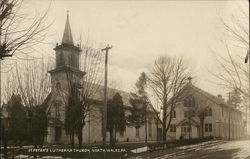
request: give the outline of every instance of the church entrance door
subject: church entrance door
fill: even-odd
[[[61,132],[62,134],[61,127],[55,127],[55,141],[56,143],[60,142],[61,138]]]

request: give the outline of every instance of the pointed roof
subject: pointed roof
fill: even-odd
[[[192,119],[188,119],[186,118],[184,119],[177,124],[176,126],[179,126],[187,124],[188,126],[190,124],[195,126],[199,126],[200,125],[199,121],[194,120]]]
[[[67,18],[66,22],[63,36],[62,40],[62,44],[69,44],[73,45],[73,40],[71,30],[69,19],[69,11],[67,11]]]
[[[212,101],[218,105],[220,106],[224,106],[231,109],[236,111],[241,112],[241,111],[233,107],[224,101],[220,99],[220,98],[209,93],[197,87],[191,83],[190,82],[186,84],[179,93],[181,93],[185,90],[189,88],[193,89],[195,91],[200,94],[204,96],[211,101]]]

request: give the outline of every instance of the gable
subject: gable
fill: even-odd
[[[199,98],[204,101],[206,101],[205,105],[208,106],[216,105],[216,106],[229,108],[229,109],[242,113],[241,111],[229,105],[220,98],[209,93],[197,87],[190,83],[187,83],[179,93],[181,101],[182,100],[190,96],[192,96],[196,98],[196,99]]]

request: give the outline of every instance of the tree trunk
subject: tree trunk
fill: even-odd
[[[8,142],[7,133],[4,132],[3,134],[4,134],[3,140],[4,148],[4,158],[7,158],[7,150],[8,152],[7,148]]]
[[[114,133],[115,131],[114,136],[114,143],[113,145],[115,148],[116,144],[116,129],[114,129]]]
[[[166,134],[165,137],[167,134],[167,130],[168,132],[172,119],[172,113],[174,106],[172,103],[170,111],[170,115],[168,123],[165,129]],[[166,125],[166,124],[165,123],[165,125]],[[165,141],[166,141],[166,140],[165,139]]]
[[[147,139],[148,141],[147,136],[147,111],[146,113],[147,110],[145,108],[145,142],[147,146]],[[147,107],[146,106],[146,108],[147,108]]]
[[[110,129],[109,134],[110,132],[110,145],[113,146],[113,129]]]
[[[70,137],[71,147],[74,148],[74,133],[70,134]]]
[[[166,136],[167,130],[166,132],[166,127],[167,113],[166,115],[167,111],[167,101],[166,97],[167,99],[166,94],[166,86],[164,86],[164,90],[163,103],[163,135],[162,133],[163,137],[163,141],[166,141]]]
[[[163,137],[163,141],[166,141],[166,126],[164,126],[162,132]]]
[[[82,138],[82,132],[83,126],[80,126],[78,132],[78,140],[79,148],[82,148],[82,141],[83,143]]]
[[[201,125],[201,137],[204,138],[204,119],[200,119]]]
[[[163,109],[163,122],[162,129],[163,141],[166,141],[166,107],[164,104]]]
[[[159,135],[158,130],[159,132],[158,125],[158,118],[156,121],[156,139],[158,143],[159,139]]]

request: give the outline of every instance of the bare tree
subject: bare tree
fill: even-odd
[[[249,70],[248,66],[244,63],[244,59],[246,54],[249,49],[249,15],[248,11],[244,10],[244,9],[239,7],[239,13],[232,15],[228,22],[225,18],[221,18],[221,22],[224,27],[226,32],[229,37],[230,41],[223,42],[225,49],[226,54],[220,54],[217,56],[215,56],[215,59],[217,67],[217,71],[210,71],[211,74],[218,80],[217,84],[231,91],[237,90],[239,93],[247,99],[249,96],[248,84],[249,80]],[[236,54],[237,50],[241,52],[241,54]]]
[[[4,84],[3,87],[3,101],[8,102],[11,98],[14,93],[15,95],[18,94],[18,83],[16,78],[14,78],[13,71],[9,73],[8,73]]]
[[[245,8],[239,7],[238,8],[238,14],[236,13],[232,14],[229,20],[226,20],[226,18],[220,18],[221,22],[225,29],[227,34],[231,39],[235,46],[246,49],[249,49],[249,10]]]
[[[25,106],[30,107],[41,105],[44,101],[50,92],[51,89],[50,82],[49,74],[47,72],[51,67],[49,62],[47,62],[43,59],[39,60],[34,60],[28,61],[24,64],[17,66],[15,72],[16,76],[12,76],[17,79],[18,85],[18,91],[20,94],[22,99]]]
[[[248,69],[243,59],[244,59],[245,54],[239,55],[233,55],[229,45],[225,44],[226,51],[227,55],[225,56],[217,56],[216,59],[217,71],[210,71],[211,74],[218,80],[217,84],[224,88],[228,89],[230,91],[237,89],[240,93],[246,97],[250,96],[249,95],[248,89],[247,85],[248,85],[249,74]]]
[[[171,57],[165,56],[161,56],[155,60],[154,65],[152,66],[148,75],[149,85],[151,89],[154,94],[155,100],[159,102],[162,110],[162,118],[158,117],[163,129],[163,140],[166,141],[166,136],[168,129],[169,129],[172,118],[172,112],[174,109],[177,101],[178,102],[179,101],[178,96],[179,98],[178,92],[182,89],[186,82],[187,77],[190,75],[189,68],[182,58]]]
[[[42,60],[28,61],[20,67],[20,65],[16,67],[15,74],[17,76],[13,76],[17,81],[17,88],[21,98],[22,102],[25,107],[27,112],[29,128],[29,132],[32,137],[32,141],[35,146],[42,146],[44,141],[44,137],[47,132],[48,121],[46,112],[46,108],[43,104],[51,89],[50,84],[50,80],[47,72],[50,67],[49,62],[46,63],[42,58]]]
[[[30,13],[25,13],[22,9],[24,4],[24,0],[2,0],[0,3],[0,47],[1,59],[6,56],[11,56],[17,51],[21,53],[26,54],[28,49],[32,49],[35,45],[41,43],[45,36],[45,30],[50,26],[45,24],[46,17],[47,15],[47,10],[43,15],[39,16],[40,15],[34,15]]]

